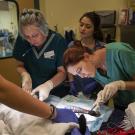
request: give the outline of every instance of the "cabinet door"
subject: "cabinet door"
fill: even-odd
[[[15,40],[18,34],[18,22],[19,10],[18,6],[17,1],[13,0],[0,0],[0,58],[4,58],[11,57],[12,55],[13,48],[14,46]]]
[[[115,41],[116,31],[116,26],[112,26],[108,27],[102,27],[101,29],[103,33],[104,41],[107,43],[114,42]]]
[[[125,26],[121,26],[120,29],[120,36],[121,42],[124,42],[129,44],[133,47],[135,48],[135,25],[129,25]]]

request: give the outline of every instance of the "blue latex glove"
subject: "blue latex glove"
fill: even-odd
[[[68,109],[61,109],[57,108],[56,110],[57,114],[55,118],[54,117],[53,121],[59,123],[64,123],[73,122],[78,123],[78,119],[74,112],[72,110]]]
[[[78,128],[74,128],[71,133],[71,135],[82,135],[80,132]],[[86,131],[84,135],[90,135],[90,132],[87,126]]]
[[[68,109],[57,109],[59,108],[56,109],[57,115],[53,120],[54,122],[61,123],[66,123],[73,122],[78,123],[78,119],[74,112],[72,110]],[[82,135],[79,130],[79,128],[74,128],[73,130],[72,128],[71,135]],[[87,127],[86,130],[85,135],[90,135],[90,133]]]

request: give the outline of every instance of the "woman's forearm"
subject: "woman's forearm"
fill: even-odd
[[[60,68],[62,69],[59,69],[55,76],[52,78],[51,77],[51,81],[52,81],[55,88],[57,86],[64,81],[66,77],[66,73],[64,69],[65,68]]]
[[[125,81],[126,85],[126,89],[129,90],[135,90],[135,81]]]
[[[51,114],[52,113],[51,108],[48,104],[42,102],[37,99],[33,98],[33,97],[22,90],[21,88],[5,79],[1,76],[0,77],[0,102],[10,107],[19,111],[27,113],[41,117],[45,118],[49,118],[49,117]]]

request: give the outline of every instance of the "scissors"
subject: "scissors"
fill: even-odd
[[[88,112],[88,114],[92,116],[99,117],[101,115],[99,111],[94,111],[94,109],[96,106],[95,104]]]
[[[99,111],[94,111],[93,109],[97,106],[95,105],[89,110],[78,107],[73,107],[72,105],[72,108],[71,108],[73,112],[78,113],[88,114],[95,117],[99,117],[101,115]]]

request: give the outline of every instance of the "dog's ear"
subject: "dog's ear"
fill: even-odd
[[[86,129],[86,119],[84,115],[82,114],[78,119],[79,124],[80,128],[80,133],[83,135],[85,135]]]

